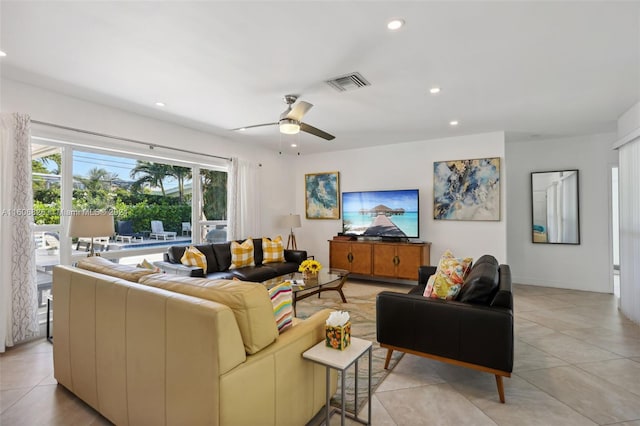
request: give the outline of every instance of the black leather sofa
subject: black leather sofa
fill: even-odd
[[[511,288],[511,273],[508,265],[499,265],[493,256],[485,255],[478,259],[472,268],[456,300],[433,299],[422,296],[429,276],[435,273],[436,267],[422,266],[419,270],[419,284],[407,294],[387,291],[378,294],[376,303],[377,339],[381,346],[388,349],[385,368],[388,368],[392,352],[396,350],[490,373],[495,375],[500,401],[505,402],[502,377],[510,377],[513,367],[513,300]]]
[[[299,266],[307,257],[307,252],[302,250],[284,250],[285,262],[263,264],[262,239],[254,239],[254,260],[255,266],[246,267],[230,270],[231,260],[231,253],[230,242],[209,244],[195,245],[196,248],[204,254],[207,260],[207,270],[194,266],[182,265],[180,261],[187,246],[170,246],[164,256],[164,261],[154,263],[158,268],[167,273],[196,277],[205,277],[213,279],[232,279],[236,278],[244,281],[261,282],[283,275],[297,271]]]

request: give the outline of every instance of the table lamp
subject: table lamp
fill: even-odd
[[[301,228],[301,220],[300,215],[296,214],[291,214],[283,217],[283,226],[290,228],[290,233],[288,239],[287,245],[287,249],[292,248],[290,249],[297,250],[297,245],[295,235],[292,228]]]
[[[91,238],[91,244],[89,256],[95,256],[93,237],[100,237],[111,236],[115,233],[113,216],[105,212],[89,211],[74,211],[70,217],[68,236],[73,237],[80,237]]]

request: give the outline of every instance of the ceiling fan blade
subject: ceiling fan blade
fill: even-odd
[[[255,125],[247,126],[231,129],[231,131],[235,131],[244,130],[252,128],[268,126],[276,125],[280,124],[278,122],[274,122],[272,123],[267,123]]]
[[[305,123],[300,123],[300,130],[311,134],[317,136],[326,140],[332,140],[336,137],[332,135],[319,129]]]
[[[286,119],[287,118],[293,119],[297,121],[301,121],[303,117],[314,105],[304,101],[300,101],[295,104],[290,112],[286,115]]]

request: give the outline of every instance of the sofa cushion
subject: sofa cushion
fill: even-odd
[[[207,262],[206,257],[203,253],[193,246],[188,246],[185,250],[180,260],[183,265],[196,266],[201,268],[206,271],[207,269]]]
[[[224,243],[218,243],[212,244],[212,250],[218,263],[218,271],[227,271],[231,264],[231,255],[230,242],[226,242]]]
[[[292,273],[297,272],[299,265],[294,262],[283,262],[281,263],[270,263],[265,266],[273,270],[274,270],[274,276],[279,276]]]
[[[243,281],[258,282],[262,282],[276,277],[277,275],[276,271],[268,265],[261,265],[257,266],[251,266],[242,268],[234,269],[230,269],[229,272],[235,277]]]
[[[278,331],[275,320],[271,300],[265,286],[247,282],[226,280],[211,280],[204,278],[196,278],[162,274],[156,274],[140,280],[141,284],[152,286],[221,303],[231,308],[236,318],[247,354],[254,354],[274,342],[278,336]]]
[[[263,262],[262,238],[256,238],[258,239],[253,239],[254,253],[253,251],[254,260],[254,264],[257,265],[261,265]]]
[[[281,236],[277,236],[276,238],[272,240],[269,238],[262,238],[262,248],[263,258],[262,263],[266,264],[279,262],[278,263],[284,262],[284,249],[283,242]]]
[[[132,282],[137,282],[144,276],[157,273],[156,271],[145,268],[139,268],[131,266],[118,264],[99,256],[92,256],[90,257],[82,258],[76,263],[79,268],[126,280]]]
[[[451,300],[457,296],[470,269],[473,259],[471,258],[456,258],[450,250],[446,250],[439,262],[437,270],[435,274],[430,276],[423,295],[427,297]]]
[[[478,265],[486,263],[493,265],[498,268],[499,264],[497,260],[496,260],[494,256],[488,255],[484,254],[486,255],[481,256],[475,263],[475,265]]]
[[[292,326],[293,315],[292,302],[292,289],[290,284],[284,282],[269,289],[269,293],[273,307],[273,310],[275,319],[279,333],[283,332]]]
[[[474,266],[465,280],[464,284],[456,300],[462,302],[488,305],[491,301],[495,293],[498,289],[499,279],[499,269],[496,261],[495,263],[490,261],[483,260]]]

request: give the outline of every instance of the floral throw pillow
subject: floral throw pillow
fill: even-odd
[[[451,300],[455,298],[460,291],[466,277],[470,271],[473,260],[472,258],[456,258],[450,250],[447,250],[440,259],[436,273],[430,277],[423,295],[427,297]]]

